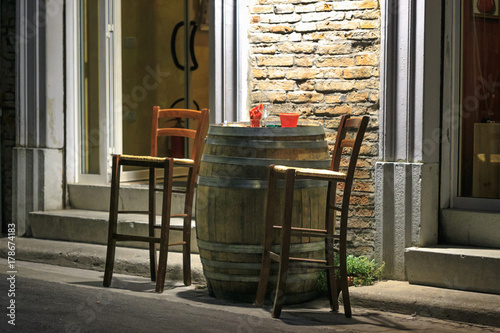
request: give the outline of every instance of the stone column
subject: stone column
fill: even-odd
[[[6,225],[12,223],[12,152],[15,142],[15,73],[15,50],[14,43],[16,32],[15,28],[16,24],[16,0],[1,0],[0,17],[1,29],[0,48],[1,52],[0,67],[0,121],[1,125],[0,134],[0,175],[1,179],[0,184],[0,201],[2,209],[0,216],[0,220],[2,223],[2,232],[6,232]]]
[[[380,129],[380,161],[375,165],[376,193],[375,197],[376,217],[375,251],[377,259],[386,262],[386,277],[405,280],[405,271],[404,252],[407,247],[436,245],[438,237],[439,187],[440,86],[441,78],[441,2],[428,0],[384,0],[383,4],[382,33],[381,100]]]
[[[17,3],[16,68],[17,85],[16,92],[17,101],[16,110],[16,142],[13,154],[13,219],[17,224],[18,235],[30,235],[29,213],[33,211],[63,209],[63,185],[64,111],[64,55],[63,30],[64,0],[19,0]]]

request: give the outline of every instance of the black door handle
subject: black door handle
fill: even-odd
[[[181,65],[178,59],[176,52],[176,39],[178,31],[184,24],[183,20],[182,22],[177,23],[174,28],[172,32],[171,43],[171,52],[174,63],[177,68],[181,70],[185,70],[185,66]],[[191,71],[196,70],[199,66],[196,57],[194,49],[194,40],[198,25],[195,21],[191,21],[189,25],[193,27],[191,31],[189,43],[190,55],[193,64],[190,68]]]

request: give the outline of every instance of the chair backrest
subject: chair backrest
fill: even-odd
[[[190,157],[195,161],[195,165],[199,165],[201,157],[204,140],[208,130],[209,118],[208,120],[209,112],[207,108],[200,111],[187,109],[162,109],[158,106],[153,106],[153,113],[151,137],[151,156],[157,157],[158,150],[158,137],[162,136],[173,137],[186,137],[194,140]],[[159,122],[160,118],[174,118],[189,119],[197,121],[196,128],[192,129],[175,127],[160,127]]]
[[[339,171],[341,164],[342,156],[349,158],[346,181],[345,184],[345,189],[350,193],[356,165],[359,153],[364,136],[369,120],[369,116],[355,117],[344,115],[341,119],[338,130],[337,136],[334,147],[331,165],[331,170],[335,171]],[[343,149],[351,149],[344,154],[345,150]],[[353,132],[352,136],[346,134]]]

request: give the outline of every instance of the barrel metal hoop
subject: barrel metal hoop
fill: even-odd
[[[201,240],[197,239],[199,249],[229,253],[256,254],[262,254],[263,249],[262,245],[249,245],[235,244],[219,243]],[[290,246],[290,253],[299,253],[324,250],[325,246],[325,242],[308,242],[310,243],[292,244]],[[280,245],[275,245],[271,248],[273,252],[279,252]]]
[[[266,167],[272,164],[288,166],[311,168],[324,169],[329,168],[330,162],[329,160],[294,160],[272,159],[237,157],[229,156],[209,155],[203,154],[201,160],[202,162],[209,163],[229,164],[233,165],[252,166],[262,166]]]
[[[261,268],[261,263],[259,262],[236,262],[220,261],[210,260],[202,258],[201,257],[201,261],[204,267],[208,267],[221,269],[228,269],[251,270],[260,270]],[[270,264],[274,266],[278,264],[273,262],[273,263]]]
[[[206,141],[206,145],[226,146],[247,148],[268,149],[305,149],[326,148],[329,146],[325,140],[319,141],[282,141],[260,140],[253,140],[235,139],[224,137],[207,137]]]
[[[259,282],[259,275],[248,276],[246,275],[239,275],[227,274],[215,272],[204,270],[204,274],[206,278],[220,281],[241,282]],[[318,278],[318,272],[311,272],[313,273],[291,274],[287,275],[287,283],[298,283],[311,280],[314,280]],[[276,282],[278,276],[274,275],[269,276],[269,281]]]
[[[216,188],[227,188],[250,189],[268,189],[268,181],[266,180],[240,179],[223,177],[198,176],[198,185]],[[313,188],[320,188],[327,187],[328,183],[327,181],[313,180],[300,179],[295,181],[294,188],[298,189]],[[278,188],[284,188],[284,180],[279,179],[277,185]]]
[[[234,136],[241,137],[280,137],[303,136],[309,136],[324,135],[325,133],[323,126],[300,126],[292,128],[261,128],[239,127],[234,127],[215,125],[210,125],[208,132],[208,135]]]

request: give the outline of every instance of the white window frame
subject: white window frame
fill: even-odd
[[[79,53],[80,49],[80,1],[66,1],[66,27],[67,31],[66,40],[67,49],[66,54],[67,90],[67,134],[66,169],[68,183],[99,184],[106,184],[110,182],[111,174],[110,166],[111,160],[111,154],[122,152],[121,99],[121,69],[120,24],[121,20],[120,16],[121,0],[99,0],[99,6],[100,16],[99,29],[101,53],[100,61],[105,67],[100,73],[101,90],[99,103],[100,107],[100,174],[82,174],[81,169],[81,145],[80,102],[81,94],[80,57]]]
[[[443,130],[441,168],[442,179],[441,190],[441,208],[446,208],[490,212],[500,212],[500,199],[493,199],[462,197],[458,196],[458,189],[460,174],[459,159],[460,155],[461,93],[461,84],[460,73],[462,65],[461,52],[462,21],[461,14],[462,1],[451,0],[447,0],[445,11],[444,61],[443,82]]]

